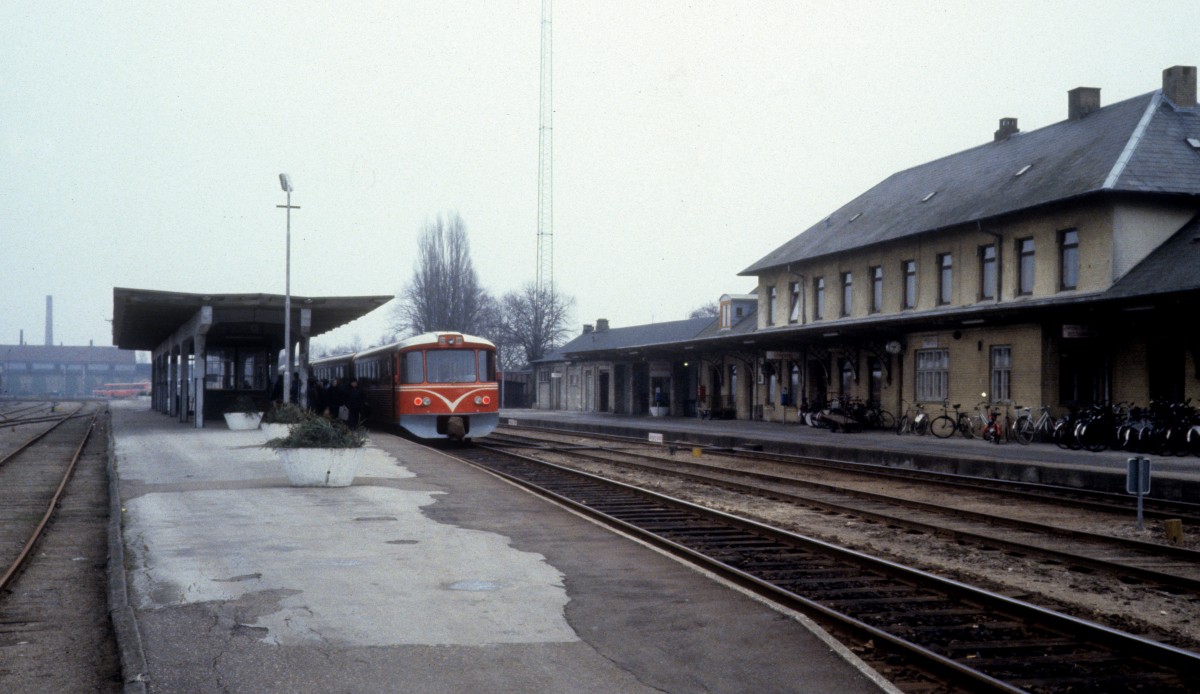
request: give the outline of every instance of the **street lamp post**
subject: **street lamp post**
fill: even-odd
[[[282,189],[287,195],[286,205],[277,205],[276,208],[286,208],[287,222],[285,276],[285,300],[284,335],[286,355],[286,364],[284,378],[282,398],[284,403],[290,402],[290,396],[292,373],[292,356],[290,340],[291,303],[290,294],[290,214],[292,209],[300,209],[299,206],[293,206],[290,201],[291,194],[293,190],[288,174],[282,172],[279,176]]]

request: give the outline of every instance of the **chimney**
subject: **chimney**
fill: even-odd
[[[596,320],[596,332],[604,332],[608,331],[609,327],[609,319],[601,318]]]
[[[999,119],[999,129],[994,132],[994,142],[999,142],[1007,140],[1012,135],[1019,132],[1017,125],[1017,118],[1008,117]]]
[[[1197,75],[1195,66],[1174,66],[1163,71],[1162,94],[1176,106],[1182,108],[1193,108],[1197,106]]]
[[[593,328],[592,324],[583,324],[583,334],[585,335],[589,334],[593,332]]]
[[[52,296],[48,295],[46,298],[45,334],[45,346],[53,346],[53,301]]]
[[[20,330],[19,339],[19,343],[20,347],[25,345],[24,338],[24,333],[23,329]]]
[[[1100,88],[1078,87],[1068,91],[1068,120],[1073,121],[1080,120],[1089,114],[1100,109]]]

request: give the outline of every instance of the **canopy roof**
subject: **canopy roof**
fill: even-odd
[[[115,287],[113,294],[113,344],[123,349],[154,350],[192,318],[204,305],[213,307],[213,326],[209,334],[210,340],[242,334],[282,337],[285,296],[272,294],[198,294]],[[364,316],[392,299],[391,295],[342,297],[307,297],[292,295],[293,329],[298,327],[300,309],[311,309],[311,326],[308,336],[318,336]]]

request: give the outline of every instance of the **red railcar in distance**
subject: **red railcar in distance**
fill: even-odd
[[[104,384],[100,387],[93,389],[93,396],[106,398],[121,399],[134,397],[142,395],[149,395],[151,391],[151,384],[148,382],[139,382],[135,383],[116,383]]]
[[[366,399],[368,424],[384,426],[398,426],[420,438],[446,438],[458,440],[483,437],[492,432],[498,424],[499,395],[495,344],[484,338],[452,332],[431,332],[354,354],[317,360],[312,363],[314,376],[320,379],[357,379]]]

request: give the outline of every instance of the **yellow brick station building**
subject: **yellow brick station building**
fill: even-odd
[[[757,281],[755,294],[722,296],[720,316],[710,322],[681,321],[650,331],[648,326],[587,332],[538,364],[538,407],[641,413],[665,387],[671,415],[717,414],[795,422],[800,410],[836,399],[860,398],[899,413],[917,402],[939,409],[945,401],[971,407],[982,401],[1050,407],[1053,413],[1097,403],[1200,400],[1200,337],[1196,328],[1200,296],[1200,113],[1197,109],[1195,66],[1164,69],[1160,90],[1102,107],[1099,89],[1081,87],[1068,92],[1067,119],[1035,131],[1020,132],[1015,118],[1002,118],[991,142],[896,173],[757,260],[740,273]]]

